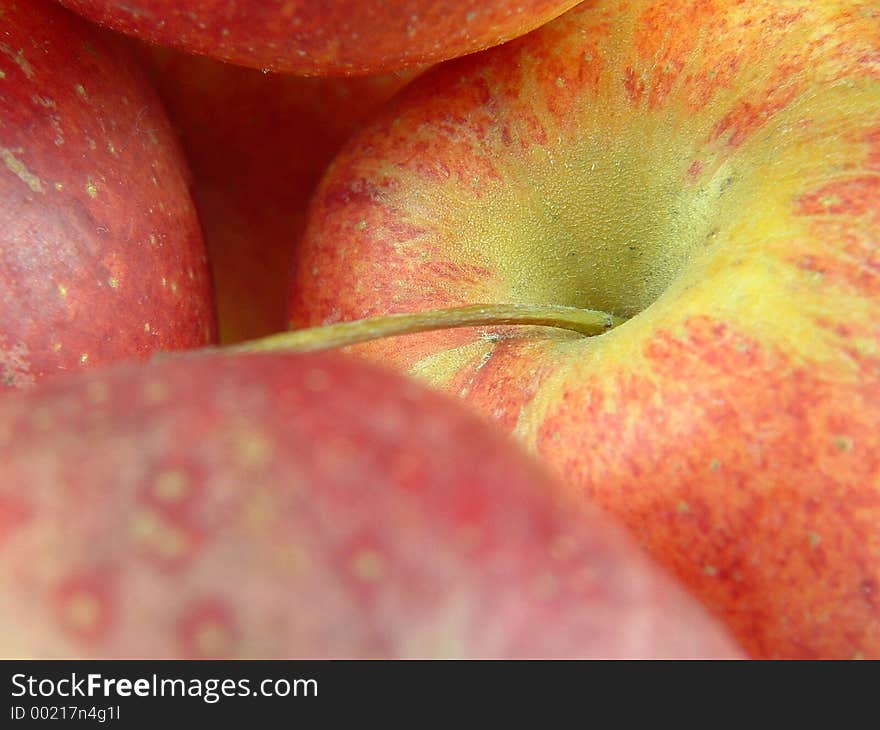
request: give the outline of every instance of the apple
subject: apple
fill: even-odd
[[[116,367],[51,382],[29,392],[10,395],[0,412],[0,655],[7,657],[167,657],[351,658],[360,657],[679,657],[734,658],[742,655],[721,627],[664,572],[648,561],[617,525],[596,510],[564,508],[546,474],[515,445],[454,402],[408,379],[341,355],[240,355],[212,353]]]
[[[532,30],[576,4],[577,0],[436,0],[218,0],[60,0],[64,5],[99,23],[144,40],[259,69],[309,75],[343,75],[372,74],[420,66],[493,46]]]
[[[854,0],[638,0],[586,2],[546,26],[504,46],[436,68],[416,81],[346,146],[333,163],[316,194],[291,288],[289,312],[293,328],[476,304],[554,305],[603,311],[626,321],[591,338],[546,327],[484,326],[389,338],[358,347],[356,352],[419,376],[463,401],[513,435],[560,474],[573,503],[588,498],[619,518],[651,556],[680,578],[756,658],[880,657],[880,146],[880,7]]]
[[[124,359],[143,359],[158,351],[199,347],[216,341],[216,325],[209,270],[196,211],[190,196],[186,165],[159,100],[130,57],[84,21],[48,0],[32,0],[26,3],[0,1],[3,29],[0,39],[0,327],[0,389],[26,388],[45,378]]]
[[[363,119],[413,77],[413,72],[354,78],[309,78],[270,74],[168,49],[143,46],[140,51],[182,141],[193,176],[193,193],[203,226],[215,288],[221,342],[237,342],[285,329],[291,251],[304,230],[306,204],[326,165]]]

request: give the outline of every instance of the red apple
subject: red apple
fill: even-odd
[[[0,653],[5,657],[531,657],[739,657],[720,626],[598,511],[565,509],[553,496],[557,488],[512,444],[456,404],[405,378],[338,355],[210,355],[120,367],[56,382],[6,399],[0,412]]]
[[[196,212],[189,194],[185,164],[158,99],[127,54],[109,43],[84,21],[48,0],[30,0],[26,3],[0,1],[3,28],[0,51],[0,301],[0,388],[25,388],[46,377],[123,359],[145,358],[155,351],[198,347],[214,341],[216,326],[207,261]]]
[[[291,250],[303,233],[307,202],[325,167],[359,123],[414,75],[405,73],[348,79],[316,79],[270,74],[161,48],[143,54],[184,146],[193,176],[193,192],[203,226],[215,286],[221,342],[236,342],[285,329]]]
[[[563,475],[572,499],[590,498],[621,518],[651,555],[680,577],[757,657],[880,657],[880,98],[880,7],[858,0],[603,0],[584,4],[523,39],[438,69],[419,79],[336,159],[318,191],[291,291],[290,312],[295,327],[474,303],[554,304],[599,309],[628,319],[625,323],[592,339],[539,327],[466,329],[384,340],[360,352],[420,375],[499,424]]]
[[[249,67],[309,75],[345,75],[378,73],[408,68],[456,57],[495,45],[532,30],[576,4],[577,0],[418,0],[198,0],[61,0],[66,6],[99,23],[147,41],[213,57]]]

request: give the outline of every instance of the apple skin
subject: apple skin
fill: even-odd
[[[58,381],[5,399],[0,418],[0,653],[5,657],[249,657],[272,658],[439,657],[742,657],[719,623],[641,553],[620,528],[596,510],[570,511],[556,498],[557,486],[519,448],[454,402],[398,374],[340,355],[229,355],[214,353],[111,368]]]
[[[494,46],[536,28],[576,4],[577,0],[466,0],[233,0],[60,0],[64,5],[103,25],[150,42],[262,70],[321,76],[373,74],[421,66]]]
[[[411,72],[352,78],[309,78],[270,74],[168,49],[136,44],[182,142],[193,177],[193,193],[202,223],[215,289],[221,343],[230,343],[285,330],[291,254],[304,230],[307,203],[327,165],[360,123],[416,74]]]
[[[417,81],[344,149],[331,166],[316,195],[291,289],[289,313],[294,328],[386,314],[488,302],[545,303],[596,308],[632,318],[607,334],[586,339],[546,328],[483,328],[390,338],[352,350],[407,371],[462,399],[515,436],[562,475],[574,502],[587,497],[620,518],[649,553],[683,580],[756,658],[880,657],[880,63],[880,9],[868,2],[612,0],[585,3],[537,31],[505,46],[439,67]]]
[[[0,1],[4,29],[0,43],[0,158],[0,389],[29,387],[44,378],[124,359],[143,359],[158,351],[199,347],[216,341],[216,322],[209,271],[197,214],[189,192],[186,165],[158,98],[129,55],[110,43],[89,24],[53,3],[42,0],[15,3]]]

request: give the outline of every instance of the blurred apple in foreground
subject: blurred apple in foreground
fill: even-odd
[[[510,443],[456,404],[402,377],[339,355],[209,355],[124,367],[58,381],[26,393],[10,395],[0,410],[0,656],[10,657],[737,657],[738,652],[713,620],[597,511],[563,508],[553,499],[556,486]]]
[[[460,330],[390,339],[362,347],[361,352],[422,376],[506,428],[562,475],[573,499],[591,498],[623,520],[640,543],[728,624],[751,654],[762,657],[880,657],[880,25],[877,2],[806,0],[606,0],[585,3],[532,34],[490,51],[444,65],[417,80],[337,157],[317,194],[291,292],[290,316],[297,327],[481,303],[551,304],[602,310],[628,320],[598,337],[585,338],[544,328]]]
[[[28,387],[44,377],[79,370],[115,360],[145,358],[155,351],[198,347],[215,341],[216,329],[209,274],[197,216],[189,194],[185,165],[158,98],[136,69],[134,60],[84,21],[48,0],[1,1],[0,51],[0,325],[0,389]]]
[[[286,301],[292,252],[304,231],[307,203],[325,168],[360,122],[411,78],[415,72],[349,79],[315,79],[269,74],[171,50],[144,46],[141,54],[167,107],[172,122],[181,137],[193,175],[193,192],[203,226],[215,286],[221,342],[235,342],[282,330],[286,327]]]
[[[99,23],[147,41],[259,69],[309,75],[350,75],[395,71],[460,56],[498,44],[525,33],[573,6],[576,0],[369,0],[176,0],[61,0],[66,6]]]

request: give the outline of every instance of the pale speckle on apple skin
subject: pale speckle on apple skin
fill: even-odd
[[[143,385],[142,392],[144,400],[147,404],[153,405],[157,405],[168,402],[172,396],[172,392],[169,386],[160,380],[150,379]]]
[[[10,346],[0,346],[0,386],[6,387],[25,388],[32,387],[37,381],[31,371],[28,355],[28,348],[23,342]],[[0,336],[0,344],[2,344],[2,336]]]
[[[549,553],[554,560],[561,561],[570,560],[573,556],[577,554],[578,548],[578,541],[571,535],[558,535],[551,543],[549,549]]]
[[[95,380],[88,384],[86,392],[86,398],[90,406],[96,406],[107,402],[110,396],[110,389],[106,382],[99,380]]]
[[[28,79],[33,79],[35,75],[33,68],[26,58],[21,50],[15,51],[6,44],[4,43],[0,43],[0,53],[12,59],[14,63],[16,63]]]
[[[381,554],[374,549],[366,548],[361,548],[353,554],[350,564],[350,568],[353,575],[360,580],[366,582],[375,582],[381,579],[385,572],[385,560]]]
[[[53,427],[55,420],[51,410],[43,406],[38,406],[31,411],[30,416],[30,423],[36,430],[43,431],[47,431]]]
[[[189,536],[179,527],[168,521],[162,513],[150,508],[142,508],[132,516],[129,529],[133,541],[150,555],[159,559],[164,562],[175,562],[184,557],[190,546]]]
[[[238,649],[239,620],[229,600],[220,594],[209,593],[190,600],[177,619],[177,651],[195,658],[218,658],[237,654]]]
[[[229,655],[234,644],[234,638],[229,628],[222,623],[208,619],[202,622],[195,630],[195,642],[200,655],[209,657]]]
[[[278,507],[277,500],[269,490],[259,490],[250,496],[243,505],[242,516],[242,522],[246,529],[259,534],[269,529],[278,518]],[[298,565],[302,561],[296,557],[286,553],[283,559],[294,565]]]
[[[17,158],[13,151],[4,147],[0,147],[0,159],[2,159],[6,167],[22,181],[32,192],[41,194],[45,192],[40,178],[29,170],[26,165]]]
[[[264,469],[270,464],[274,456],[275,448],[271,439],[262,433],[254,426],[244,426],[236,433],[235,442],[235,459],[241,469],[257,471]]]
[[[171,469],[160,472],[156,477],[152,486],[152,491],[161,502],[177,502],[186,497],[192,487],[186,473],[179,469]]]
[[[100,626],[103,618],[102,611],[102,603],[99,596],[86,589],[80,589],[67,597],[62,607],[61,618],[63,624],[78,634],[91,634]]]
[[[303,381],[305,385],[310,391],[318,393],[325,392],[331,387],[331,381],[327,372],[323,370],[314,368],[308,370],[305,375]]]
[[[546,572],[536,578],[532,586],[532,594],[539,600],[548,601],[554,598],[558,593],[560,589],[559,580],[557,576],[550,572]]]

